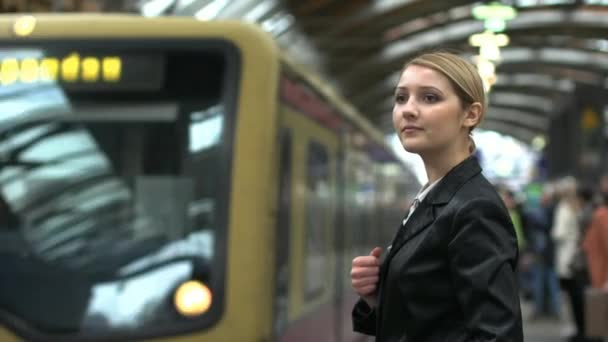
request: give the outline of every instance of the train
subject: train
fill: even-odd
[[[193,18],[149,18],[127,15],[0,15],[0,99],[3,109],[0,121],[0,341],[119,341],[150,340],[171,342],[208,341],[360,341],[364,336],[353,334],[349,315],[356,298],[350,286],[349,273],[352,259],[390,242],[407,208],[420,186],[412,170],[393,154],[381,133],[323,79],[289,57],[268,34],[256,26],[236,21],[200,21]]]

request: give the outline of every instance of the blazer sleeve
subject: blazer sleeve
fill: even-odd
[[[469,333],[468,341],[483,342],[523,342],[523,329],[515,270],[518,254],[515,232],[507,213],[500,203],[487,199],[476,199],[468,202],[455,214],[448,249],[450,272],[456,295],[464,315],[465,324]]]
[[[375,309],[371,308],[364,299],[360,299],[355,305],[352,312],[353,331],[373,336],[377,335],[376,334],[376,313]]]

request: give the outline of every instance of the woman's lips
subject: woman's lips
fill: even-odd
[[[415,126],[405,126],[402,130],[403,133],[407,134],[411,134],[415,133],[419,131],[422,131],[422,128]]]

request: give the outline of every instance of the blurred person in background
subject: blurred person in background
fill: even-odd
[[[526,246],[525,219],[522,211],[518,205],[513,192],[505,186],[499,186],[499,193],[507,209],[512,222],[515,229],[518,245],[520,251],[524,250]]]
[[[594,200],[594,194],[592,188],[587,185],[580,184],[577,188],[577,195],[580,209],[578,214],[579,232],[579,238],[578,247],[571,266],[577,291],[580,291],[579,295],[584,298],[581,300],[582,306],[582,330],[584,335],[587,320],[586,315],[584,295],[584,289],[588,286],[590,281],[589,276],[589,271],[587,259],[587,254],[584,248],[584,240],[591,225],[595,209]],[[597,342],[600,340],[588,338],[585,334],[584,338],[579,336],[580,341],[585,342],[590,341]]]
[[[531,271],[530,252],[529,254],[528,243],[527,220],[525,212],[520,203],[518,203],[515,197],[514,192],[505,185],[498,185],[497,190],[507,209],[515,230],[518,244],[519,252],[518,277],[520,290],[525,300],[532,298],[533,288],[533,281]]]
[[[552,230],[552,235],[556,245],[556,251],[557,271],[562,288],[567,294],[576,329],[575,333],[569,337],[568,341],[584,341],[584,324],[583,289],[576,276],[572,266],[580,248],[580,229],[578,217],[581,210],[581,206],[577,196],[577,184],[575,179],[571,177],[566,177],[559,181],[557,185],[558,197],[559,199],[555,213],[554,226]]]
[[[595,192],[595,197],[594,199],[596,207],[597,208],[603,205],[604,205],[605,198],[604,200],[604,194],[608,194],[608,174],[606,174],[601,176],[600,181],[599,187],[599,191]]]
[[[594,200],[594,194],[592,188],[589,186],[580,184],[577,188],[577,196],[580,209],[578,214],[579,234],[579,247],[576,252],[571,266],[575,277],[583,287],[587,286],[589,283],[589,273],[586,254],[583,247],[583,242],[587,232],[591,225],[595,209]]]
[[[560,287],[558,277],[555,268],[555,246],[551,234],[551,230],[553,226],[554,216],[556,204],[554,184],[549,183],[545,183],[538,203],[530,204],[527,210],[529,237],[528,250],[531,256],[529,260],[533,281],[533,290],[534,308],[529,319],[534,320],[542,317],[559,318],[560,314]]]
[[[603,201],[594,211],[591,222],[583,240],[583,247],[587,258],[587,262],[591,286],[594,288],[608,290],[608,180],[606,184],[601,183],[601,196]],[[608,179],[605,175],[603,179]]]

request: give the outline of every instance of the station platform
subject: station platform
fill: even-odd
[[[541,318],[530,320],[532,309],[532,302],[523,300],[521,302],[522,314],[524,321],[524,342],[566,342],[567,340],[566,336],[574,332],[574,325],[569,313],[569,307],[564,297],[562,300],[562,311],[560,319]]]

